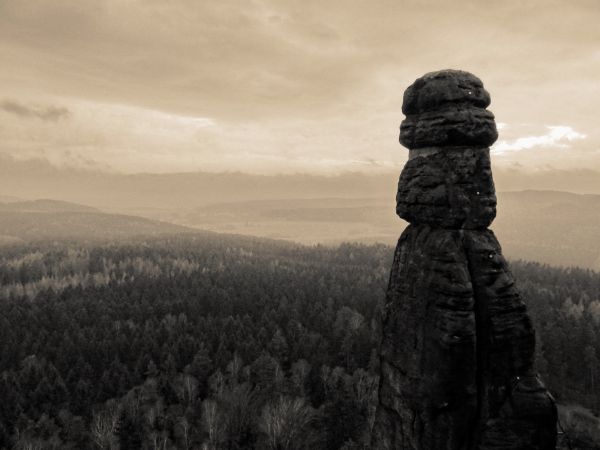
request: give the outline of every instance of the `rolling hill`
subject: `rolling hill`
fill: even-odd
[[[7,244],[28,241],[35,241],[49,239],[83,239],[87,240],[110,239],[124,239],[135,236],[152,236],[190,231],[187,227],[135,216],[118,214],[109,214],[88,206],[56,200],[42,199],[43,200],[23,201],[7,203],[0,203],[0,244]]]
[[[291,240],[308,244],[321,243],[335,244],[346,241],[395,243],[406,223],[395,215],[393,198],[321,198],[317,199],[290,199],[219,203],[195,209],[176,218],[178,223],[210,230]],[[532,260],[555,265],[578,266],[600,270],[600,196],[554,191],[528,191],[498,193],[498,215],[491,228],[497,233],[506,254],[512,258]]]
[[[108,213],[92,207],[64,201],[50,200],[16,201],[0,203],[0,243],[50,239],[126,239],[134,236],[168,234],[201,230],[287,240],[308,244],[338,244],[345,241],[368,243],[380,242],[393,245],[407,224],[395,215],[393,196],[366,198],[338,198],[334,197],[265,199],[215,203],[199,207],[183,207],[175,204],[170,208],[133,208],[125,210],[125,214]],[[600,270],[600,195],[576,194],[567,192],[526,190],[498,193],[498,215],[492,226],[499,238],[505,254],[512,259],[532,260],[553,265],[576,266]]]

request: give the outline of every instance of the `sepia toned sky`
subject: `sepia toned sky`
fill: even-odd
[[[20,159],[46,159],[53,164],[124,172],[237,171],[255,173],[321,173],[398,171],[408,154],[397,142],[403,90],[425,72],[447,68],[465,69],[478,75],[492,95],[492,107],[500,127],[500,139],[493,149],[494,164],[532,169],[600,168],[600,3],[596,0],[532,0],[374,1],[161,0],[0,0],[0,155]]]

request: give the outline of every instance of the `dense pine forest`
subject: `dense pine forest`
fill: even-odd
[[[378,366],[379,318],[393,252],[391,246],[347,244],[336,247],[310,247],[259,239],[221,235],[199,234],[135,240],[126,245],[70,242],[43,242],[4,248],[0,262],[0,449],[305,449],[368,449],[369,432],[375,410]],[[534,319],[538,336],[538,369],[560,405],[581,405],[580,416],[594,424],[591,412],[600,410],[600,274],[588,270],[555,268],[517,260],[511,266]]]

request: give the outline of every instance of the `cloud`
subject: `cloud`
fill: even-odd
[[[512,141],[500,141],[492,147],[495,154],[500,154],[530,149],[537,147],[552,147],[567,148],[570,146],[566,143],[578,140],[585,139],[587,136],[576,131],[570,126],[546,126],[548,132],[542,135],[521,137]]]
[[[499,142],[502,160],[532,158],[532,164],[544,164],[554,157],[600,168],[600,157],[587,150],[583,158],[575,158],[575,152],[510,152],[538,141],[513,141],[524,136],[536,138],[549,133],[542,125],[568,123],[576,130],[586,130],[585,148],[599,149],[600,137],[594,122],[600,97],[597,80],[600,75],[598,52],[600,10],[594,0],[550,0],[536,0],[481,3],[474,0],[414,0],[361,2],[343,0],[295,2],[288,0],[223,0],[218,2],[139,0],[23,0],[0,2],[0,67],[11,68],[0,72],[0,147],[28,154],[44,151],[56,159],[76,158],[62,154],[63,148],[123,171],[236,170],[264,173],[305,171],[374,170],[383,165],[352,162],[357,161],[387,161],[398,171],[408,154],[397,142],[397,128],[402,119],[401,106],[404,89],[426,71],[452,67],[471,71],[481,77],[492,96],[492,107],[505,143]],[[71,117],[55,127],[64,109],[32,106],[64,106]],[[550,137],[555,146],[569,144],[568,136]],[[531,123],[533,131],[512,124]]]
[[[0,103],[0,109],[8,113],[16,115],[25,118],[37,118],[46,121],[57,121],[69,117],[70,112],[67,108],[52,106],[43,107],[35,106],[28,106],[15,101],[6,99]]]

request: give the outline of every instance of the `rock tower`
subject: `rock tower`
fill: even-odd
[[[400,237],[394,256],[384,311],[379,402],[372,438],[374,449],[437,450],[517,450],[554,449],[556,444],[556,409],[553,400],[539,379],[534,368],[535,334],[524,304],[493,232],[487,228],[496,216],[496,199],[491,170],[489,148],[498,137],[493,114],[486,110],[491,98],[480,80],[469,72],[447,70],[424,75],[405,90],[402,110],[406,117],[400,128],[400,142],[409,149],[409,159],[399,178],[396,213],[410,223]]]

